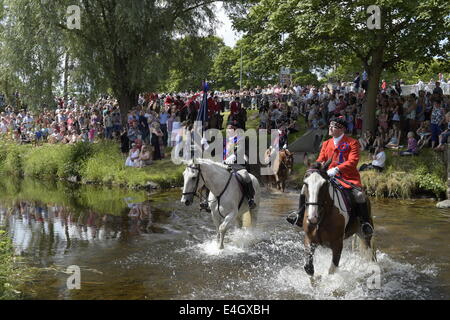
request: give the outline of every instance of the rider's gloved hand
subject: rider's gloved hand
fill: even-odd
[[[232,155],[225,160],[226,165],[227,164],[231,164],[235,163],[236,159],[236,155],[232,154],[234,155]]]
[[[327,172],[327,173],[329,177],[333,177],[337,175],[337,173],[338,175],[340,171],[339,170],[336,166],[335,168],[329,169]]]

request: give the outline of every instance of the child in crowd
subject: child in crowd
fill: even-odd
[[[408,138],[408,149],[405,151],[400,152],[400,156],[406,156],[417,155],[417,139],[416,141],[414,132],[410,131],[407,136]]]

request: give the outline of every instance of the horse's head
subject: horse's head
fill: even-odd
[[[320,163],[314,163],[306,172],[303,183],[304,183],[302,191],[306,198],[306,211],[309,225],[316,225],[320,223],[325,213],[325,200],[329,196],[328,193],[329,178],[326,171],[330,163],[323,165]]]
[[[199,164],[194,164],[193,162],[189,162],[183,174],[184,180],[183,192],[181,200],[186,206],[190,206],[193,202],[194,197],[197,193],[204,185],[204,181],[202,177],[200,166]]]
[[[286,165],[289,170],[289,174],[291,174],[292,171],[294,166],[294,154],[286,150],[284,151],[285,157],[284,161]]]

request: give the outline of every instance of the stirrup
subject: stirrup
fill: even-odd
[[[249,199],[248,202],[249,207],[250,209],[254,209],[256,208],[256,204],[253,199]]]
[[[201,202],[200,204],[200,208],[204,210],[210,209],[209,208],[209,206],[207,202]]]

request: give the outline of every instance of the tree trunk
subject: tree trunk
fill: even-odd
[[[128,114],[129,110],[136,106],[137,106],[138,102],[139,94],[135,92],[128,90],[120,90],[122,91],[117,94],[120,108],[121,116],[122,120],[122,124],[124,127],[127,123],[128,119]]]
[[[374,135],[376,128],[376,120],[377,98],[379,87],[380,78],[383,70],[382,66],[383,52],[382,50],[377,50],[372,57],[372,61],[369,66],[368,75],[369,79],[366,105],[364,106],[363,117],[363,132],[370,130]]]

